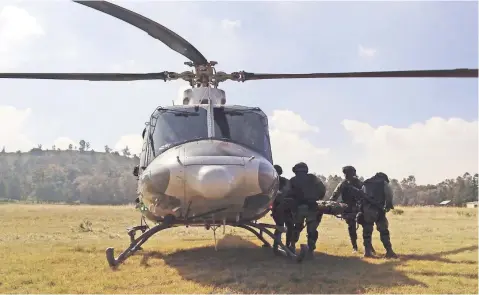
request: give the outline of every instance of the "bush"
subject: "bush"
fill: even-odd
[[[470,212],[464,211],[460,210],[462,211],[457,211],[457,214],[460,216],[471,217],[475,217],[477,216],[477,212]]]
[[[392,209],[392,214],[397,215],[402,215],[404,212],[404,210],[400,209]]]
[[[92,226],[92,222],[87,219],[85,219],[79,226],[80,231],[85,232],[91,232],[93,231]]]

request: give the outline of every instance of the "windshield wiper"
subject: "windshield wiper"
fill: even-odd
[[[232,110],[228,110],[230,111],[224,111],[223,113],[227,115],[234,116],[243,116],[244,114],[244,112]]]
[[[161,112],[170,112],[175,114],[175,116],[186,116],[184,117],[193,116],[199,116],[199,114],[198,112],[194,112],[182,110],[169,109],[165,109],[161,108],[162,109],[157,109]]]
[[[182,116],[186,117],[193,116],[199,116],[199,114],[197,113],[183,112],[185,113],[175,113],[175,116]]]

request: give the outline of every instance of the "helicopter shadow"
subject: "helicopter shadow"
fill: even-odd
[[[396,286],[414,286],[427,287],[424,283],[410,278],[403,272],[396,269],[401,262],[397,260],[393,260],[380,264],[372,263],[358,256],[338,256],[317,252],[313,260],[308,259],[299,264],[287,258],[275,256],[270,248],[262,248],[255,244],[238,236],[227,235],[218,242],[218,251],[213,247],[204,247],[178,251],[170,254],[164,254],[154,251],[144,253],[140,263],[145,267],[149,267],[152,260],[157,259],[163,260],[167,265],[174,267],[185,280],[193,281],[208,286],[214,286],[213,292],[220,293],[224,291],[244,293],[310,293],[365,293],[364,287],[373,287],[386,288]]]

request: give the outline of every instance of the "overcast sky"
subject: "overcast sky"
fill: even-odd
[[[217,71],[279,72],[364,71],[478,67],[478,6],[477,2],[263,2],[192,2],[120,1],[120,5],[144,15],[168,27],[189,41],[210,60],[218,61]],[[269,115],[274,161],[283,166],[286,176],[291,176],[291,168],[296,162],[305,161],[312,171],[323,174],[340,174],[343,165],[355,165],[359,174],[367,177],[380,170],[395,178],[402,178],[414,173],[419,183],[437,183],[444,179],[478,171],[478,79],[305,79],[300,80],[252,81],[241,83],[229,81],[219,86],[226,91],[228,103],[258,106]],[[95,150],[102,151],[105,143],[118,150],[127,145],[136,154],[141,148],[140,134],[153,109],[160,105],[170,105],[187,82],[181,81],[108,82],[0,80],[0,146],[5,146],[7,151],[28,150],[39,144],[65,148],[72,141],[76,146],[81,138],[89,141]],[[0,5],[0,71],[7,72],[153,72],[190,70],[182,64],[186,59],[138,29],[112,17],[69,1],[17,1],[1,0]]]

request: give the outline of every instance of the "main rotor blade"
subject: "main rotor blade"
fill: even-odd
[[[100,81],[123,81],[146,80],[166,80],[166,73],[0,73],[0,79],[42,79],[65,80],[77,80]]]
[[[144,31],[154,38],[161,41],[173,50],[188,58],[190,60],[196,65],[205,65],[207,62],[206,58],[192,45],[183,38],[167,28],[146,17],[122,7],[106,1],[84,1],[72,0],[75,2],[110,15],[130,24]]]
[[[252,80],[277,79],[286,79],[309,78],[478,78],[478,69],[450,69],[448,70],[420,70],[398,71],[359,72],[326,73],[295,74],[260,74],[244,72],[245,81]]]

